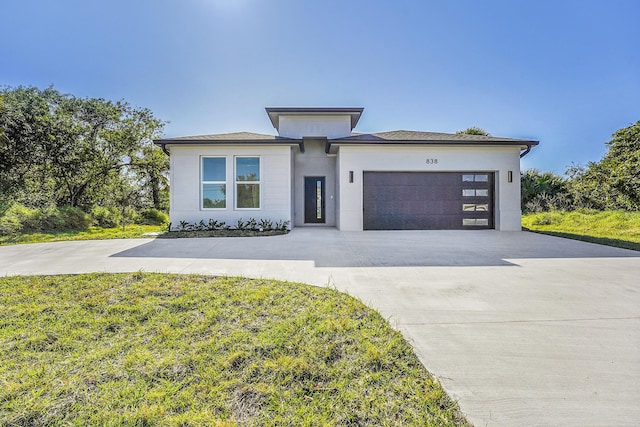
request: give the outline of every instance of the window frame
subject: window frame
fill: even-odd
[[[262,196],[262,176],[263,174],[262,159],[260,155],[236,155],[234,158],[234,173],[233,177],[234,187],[234,210],[243,211],[258,211],[262,210],[263,203]],[[259,180],[255,181],[239,181],[237,172],[238,168],[237,161],[243,158],[258,158]],[[241,184],[258,185],[258,207],[238,207],[239,196],[238,198],[238,185]]]
[[[227,170],[227,156],[213,155],[200,156],[200,210],[209,210],[222,211],[228,209],[228,199]],[[224,185],[225,191],[225,207],[221,208],[213,208],[204,206],[204,186],[208,184]],[[209,158],[219,158],[224,159],[224,173],[225,181],[204,181],[204,161]]]

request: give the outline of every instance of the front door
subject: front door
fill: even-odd
[[[305,223],[325,223],[325,177],[305,177]]]

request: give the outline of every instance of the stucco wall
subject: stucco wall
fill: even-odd
[[[363,187],[362,183],[363,171],[410,171],[421,172],[466,171],[480,171],[495,172],[495,226],[497,230],[506,231],[521,230],[520,190],[520,163],[518,147],[422,147],[370,145],[372,146],[341,146],[338,153],[339,197],[340,215],[336,226],[341,230],[354,231],[363,230]],[[349,184],[349,171],[354,171],[354,182]],[[512,183],[507,182],[508,171],[513,171]],[[430,163],[426,159],[433,159]],[[437,163],[432,162],[437,159]]]
[[[334,116],[324,115],[318,116],[296,115],[290,116],[281,116],[279,119],[279,135],[283,137],[294,138],[300,138],[314,136],[320,136],[330,138],[328,139],[349,136],[351,131],[351,120],[349,115],[339,116]]]
[[[304,177],[311,177],[322,176],[326,177],[325,182],[325,214],[326,222],[322,225],[332,226],[336,225],[336,156],[328,156],[325,152],[325,140],[314,141],[305,140],[305,152],[301,153],[298,149],[294,149],[294,226],[304,226]]]
[[[291,148],[287,146],[273,147],[250,146],[220,147],[198,145],[200,146],[176,146],[170,147],[171,186],[170,217],[173,227],[177,227],[180,221],[192,223],[202,220],[206,222],[211,218],[225,222],[233,227],[239,218],[246,220],[251,217],[257,220],[263,219],[291,221],[292,206],[291,201],[291,179],[292,173]],[[235,208],[234,167],[234,156],[259,156],[261,160],[261,198],[260,209],[253,210],[239,210]],[[227,157],[226,176],[227,201],[225,209],[217,210],[201,209],[200,165],[202,156],[223,156]]]

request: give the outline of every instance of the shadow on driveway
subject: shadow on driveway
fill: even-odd
[[[316,267],[382,267],[459,266],[516,266],[511,260],[539,258],[583,258],[640,257],[638,252],[526,232],[468,231],[388,231],[342,232],[332,228],[315,228],[296,228],[286,235],[263,237],[159,239],[112,255],[116,257],[257,260],[286,260],[313,261]]]

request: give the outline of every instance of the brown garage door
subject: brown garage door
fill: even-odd
[[[363,206],[364,230],[466,229],[494,229],[494,205],[493,200],[494,174],[489,172],[364,172],[363,181],[364,202]]]

